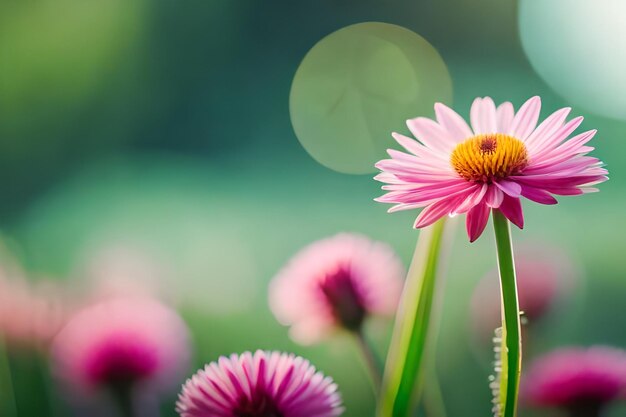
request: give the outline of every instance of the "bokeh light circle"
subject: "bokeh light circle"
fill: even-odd
[[[320,163],[339,172],[361,174],[373,172],[375,162],[383,158],[385,149],[392,146],[391,131],[404,130],[406,118],[432,115],[434,102],[450,102],[452,94],[452,84],[446,65],[436,50],[423,38],[410,30],[391,24],[369,22],[349,26],[334,32],[317,43],[307,54],[295,74],[290,95],[290,108],[291,120],[297,137],[309,154]]]
[[[602,116],[626,120],[626,31],[623,18],[626,14],[626,3],[622,0],[553,0],[549,1],[531,0],[519,0],[519,23],[521,39],[525,51],[533,67],[544,80],[558,93],[571,102]]]

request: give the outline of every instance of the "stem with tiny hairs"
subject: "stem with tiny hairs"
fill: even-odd
[[[493,210],[493,221],[496,244],[498,265],[501,287],[502,307],[503,347],[505,351],[506,363],[503,363],[503,371],[500,384],[501,412],[504,417],[516,417],[522,358],[521,333],[521,327],[515,268],[509,222],[499,210]]]

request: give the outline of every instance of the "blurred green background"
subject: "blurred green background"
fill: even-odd
[[[492,96],[496,102],[511,100],[517,108],[527,98],[538,93],[543,99],[542,117],[563,106],[574,106],[573,114],[585,114],[584,129],[598,128],[595,155],[607,163],[611,178],[598,193],[578,198],[562,198],[558,206],[525,205],[527,229],[513,233],[517,242],[545,241],[563,248],[582,265],[586,282],[577,288],[572,308],[557,312],[541,328],[540,349],[567,344],[609,344],[626,347],[626,267],[624,263],[626,183],[626,122],[601,117],[558,96],[533,70],[520,45],[515,0],[391,0],[246,1],[242,0],[131,1],[115,0],[0,0],[0,177],[0,224],[7,243],[31,275],[51,277],[79,286],[91,262],[106,251],[121,250],[139,254],[157,265],[162,290],[181,311],[195,334],[195,368],[224,354],[257,348],[286,350],[302,354],[338,382],[347,408],[346,417],[373,416],[374,398],[350,339],[340,336],[324,345],[308,348],[293,344],[269,312],[266,299],[267,283],[292,254],[313,240],[342,231],[356,231],[391,243],[408,265],[418,233],[411,228],[415,212],[386,215],[386,207],[372,201],[381,191],[371,175],[346,175],[328,169],[311,158],[297,140],[290,121],[289,96],[293,77],[306,52],[324,36],[345,26],[368,21],[395,23],[419,33],[439,51],[452,77],[454,107],[465,117],[475,96]],[[470,246],[459,227],[447,278],[437,363],[449,416],[490,415],[490,346],[474,346],[468,316],[471,293],[478,280],[496,264],[490,232]],[[33,395],[45,383],[27,359],[22,361],[16,385]],[[60,399],[50,414],[41,400],[29,402],[22,416],[69,416]],[[383,351],[391,323],[374,322],[369,330]],[[174,416],[174,398],[164,400],[162,416]],[[397,116],[397,130],[404,130],[404,115]]]

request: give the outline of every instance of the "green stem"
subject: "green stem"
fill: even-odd
[[[121,417],[134,417],[134,387],[132,383],[128,382],[120,382],[122,383],[115,384],[109,387],[112,395],[118,407],[119,411]]]
[[[382,362],[372,346],[367,339],[362,328],[354,332],[355,338],[360,351],[369,371],[373,387],[377,395],[379,394],[382,378],[382,371],[383,367]]]
[[[400,306],[396,316],[396,321],[387,360],[377,415],[381,417],[404,417],[411,414],[415,399],[419,392],[422,381],[421,374],[431,321],[431,316],[445,221],[442,219],[430,227],[421,231],[408,274]]]
[[[18,416],[17,404],[15,394],[11,366],[11,358],[10,360],[8,349],[2,337],[0,337],[0,359],[3,363],[0,363],[0,372],[3,372],[0,376],[0,407],[1,415]]]
[[[502,301],[503,339],[506,358],[506,363],[503,363],[503,373],[501,377],[500,394],[504,401],[502,405],[503,417],[515,417],[517,410],[517,405],[522,356],[520,315],[512,244],[509,223],[505,216],[498,210],[493,210],[493,217],[499,272],[500,276]]]
[[[59,399],[56,395],[55,388],[49,370],[49,366],[44,353],[42,352],[36,352],[36,360],[38,365],[38,369],[43,382],[43,387],[45,390],[45,397],[44,399],[48,406],[48,409],[51,417],[58,417],[62,415],[61,407]]]

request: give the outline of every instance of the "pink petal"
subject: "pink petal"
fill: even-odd
[[[485,197],[486,204],[490,207],[494,208],[498,208],[503,201],[504,195],[502,191],[498,187],[494,185],[490,185]]]
[[[446,199],[461,194],[465,194],[470,191],[472,184],[462,180],[455,180],[448,183],[434,184],[434,186],[428,186],[423,189],[396,191],[392,191],[374,200],[380,202],[413,204],[411,203],[429,202],[432,200]]]
[[[437,119],[439,123],[457,143],[474,136],[473,133],[463,118],[460,116],[453,110],[441,103],[435,103],[435,111]]]
[[[449,154],[445,153],[445,154],[438,150],[434,148],[430,148],[421,144],[413,139],[395,132],[393,132],[392,137],[402,146],[408,151],[413,154],[419,157],[424,158],[435,158],[444,161],[448,163]]]
[[[553,205],[559,202],[549,193],[541,189],[526,185],[523,185],[521,195],[527,198],[532,201],[542,204],[549,205]]]
[[[555,112],[543,121],[526,140],[526,146],[531,146],[533,143],[541,141],[545,138],[549,137],[553,134],[560,128],[561,128],[572,108],[564,108]]]
[[[415,140],[408,137],[395,132],[393,132],[392,137],[402,146],[408,151],[415,155],[421,155],[423,151],[422,150],[424,147]]]
[[[483,232],[487,224],[489,216],[490,211],[490,207],[483,203],[474,206],[467,214],[466,219],[466,228],[467,232],[470,242],[474,242]]]
[[[520,196],[522,188],[519,184],[513,181],[501,180],[494,182],[495,185],[507,194],[512,197],[517,198]]]
[[[574,132],[583,121],[583,117],[577,117],[568,122],[550,136],[536,142],[528,146],[528,150],[532,160],[534,157],[539,156],[550,150],[555,148],[573,132]]]
[[[546,187],[545,190],[555,195],[570,196],[580,195],[584,193],[584,190],[580,188],[576,187]]]
[[[401,211],[410,210],[416,209],[424,207],[424,204],[420,203],[410,204],[400,203],[402,204],[397,204],[393,206],[387,210],[387,213],[392,213]]]
[[[582,148],[581,147],[593,138],[597,132],[596,130],[591,130],[582,133],[572,138],[549,152],[545,152],[532,159],[531,167],[535,167],[536,165],[553,164],[566,160],[579,153],[583,153],[587,150]]]
[[[451,213],[453,209],[459,202],[459,198],[450,198],[442,200],[427,207],[420,213],[415,222],[414,228],[422,228],[428,226],[432,224],[441,218]]]
[[[418,176],[421,175],[433,175],[446,176],[451,178],[453,177],[451,168],[443,168],[440,166],[427,164],[425,161],[420,161],[419,163],[403,161],[395,159],[389,159],[385,160],[381,160],[374,166],[382,171],[386,171],[392,173],[399,178],[401,174]]]
[[[497,133],[497,123],[496,108],[493,100],[489,97],[485,97],[484,99],[476,98],[471,106],[470,115],[471,124],[475,134],[493,133]]]
[[[541,97],[535,96],[526,101],[519,110],[515,116],[513,121],[509,129],[509,134],[517,139],[524,140],[532,133],[536,126],[538,120],[541,107]]]
[[[505,195],[501,205],[500,204],[499,210],[513,223],[521,229],[523,229],[524,221],[522,209],[521,202],[519,198],[515,198]]]
[[[430,119],[422,117],[407,120],[407,126],[413,135],[426,146],[432,149],[442,152],[448,152],[456,145],[457,141],[441,126],[434,121]]]
[[[514,118],[514,108],[511,102],[505,102],[499,105],[496,111],[497,121],[497,133],[508,133],[512,122]]]
[[[591,183],[595,183],[602,182],[608,179],[605,175],[576,175],[564,177],[548,175],[538,175],[517,177],[516,180],[523,185],[527,184],[535,187],[544,189],[553,188],[566,188],[580,186]]]
[[[466,212],[478,204],[482,201],[489,187],[487,184],[481,184],[483,185],[476,184],[474,188],[476,190],[471,192],[465,200],[461,202],[459,206],[455,208],[454,213],[457,214]]]

